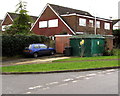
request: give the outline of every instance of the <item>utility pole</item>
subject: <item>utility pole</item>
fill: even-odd
[[[118,3],[118,19],[120,19],[120,0]],[[118,29],[120,29],[120,20],[118,23],[119,28],[118,26]]]
[[[95,23],[94,27],[95,25],[94,29],[94,33],[96,36],[96,15],[95,17]]]

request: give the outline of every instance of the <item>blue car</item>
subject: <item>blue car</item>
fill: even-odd
[[[50,48],[48,47],[44,44],[30,44],[29,46],[25,48],[23,52],[24,52],[25,55],[30,56],[31,55],[35,57],[35,58],[39,56],[40,55],[54,55],[55,53],[55,49],[54,48]]]

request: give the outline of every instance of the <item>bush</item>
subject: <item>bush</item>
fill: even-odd
[[[115,29],[117,30],[113,30],[113,34],[115,38],[114,39],[113,41],[114,43],[115,48],[119,48],[120,50],[120,29]]]
[[[24,48],[30,44],[35,43],[44,43],[48,41],[49,39],[47,37],[38,35],[27,35],[29,36],[21,35],[5,35],[1,36],[2,38],[2,48],[1,46],[2,50],[2,55],[5,56],[9,56],[22,55],[23,51]]]
[[[120,55],[120,49],[114,49],[110,50],[105,50],[104,54],[102,55],[107,56],[116,56]]]

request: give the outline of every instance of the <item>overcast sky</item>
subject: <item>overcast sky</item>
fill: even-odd
[[[49,3],[63,6],[72,8],[76,9],[90,12],[92,15],[96,15],[98,17],[109,19],[109,17],[113,17],[111,18],[116,19],[118,18],[118,3],[120,0],[22,0],[26,2],[27,2],[27,10],[30,12],[27,14],[35,16],[39,16],[39,15],[47,3]],[[17,3],[18,5],[19,0],[1,0],[0,5],[0,19],[3,19],[7,11],[8,12],[15,12],[16,6]]]

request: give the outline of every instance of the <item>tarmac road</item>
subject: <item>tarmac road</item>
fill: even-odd
[[[5,94],[118,94],[118,69],[110,69],[108,70],[100,70],[92,71],[76,72],[62,73],[42,74],[38,74],[20,75],[2,75],[2,88],[3,86],[2,93]]]

